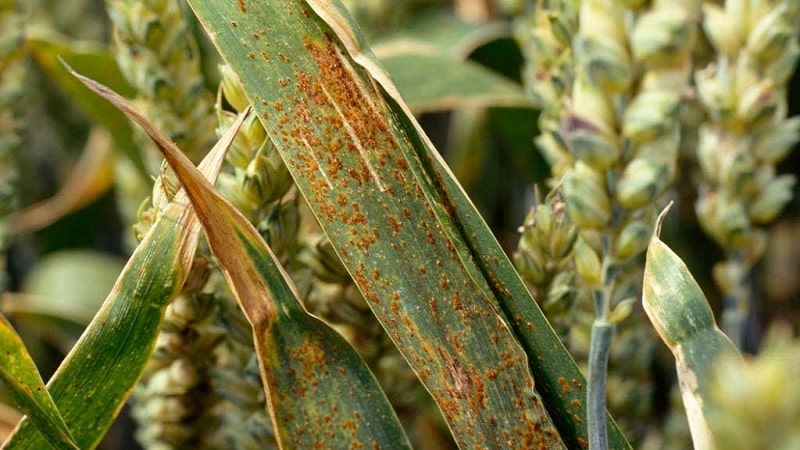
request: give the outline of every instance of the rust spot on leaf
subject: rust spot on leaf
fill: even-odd
[[[432,232],[428,231],[426,235],[427,242],[430,244],[435,244],[436,242],[436,240]]]
[[[571,389],[567,381],[564,377],[559,377],[558,382],[562,389],[565,393],[570,393]]]
[[[395,236],[400,232],[401,222],[400,222],[393,216],[389,216],[388,219],[390,223],[391,229],[392,227],[393,236]]]
[[[298,371],[291,371],[295,379],[292,390],[294,395],[303,396],[308,394],[309,388],[314,388],[319,384],[320,368],[328,365],[326,354],[322,347],[311,341],[307,340],[299,346],[287,348],[286,352],[293,362],[299,364]]]
[[[246,13],[247,12],[247,8],[244,0],[238,0],[238,3],[239,9],[242,13]]]
[[[437,304],[435,300],[436,299],[430,299],[428,303],[429,308],[431,312],[432,317],[437,320],[439,319],[438,308]]]

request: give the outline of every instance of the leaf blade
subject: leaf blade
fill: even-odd
[[[33,35],[27,37],[26,45],[31,49],[34,59],[92,121],[105,127],[112,135],[116,146],[131,162],[143,178],[150,178],[139,150],[134,142],[130,124],[120,112],[110,107],[99,98],[83,89],[59,62],[62,58],[82,73],[108,81],[114,89],[126,95],[133,95],[134,91],[125,80],[112,56],[105,48],[89,42],[74,42],[67,45],[61,40],[45,35]]]
[[[411,164],[419,156],[409,147],[419,143],[416,129],[396,120],[399,113],[386,105],[381,77],[370,78],[366,54],[338,2],[247,2],[241,5],[196,0],[189,2],[228,62],[238,72],[248,94],[299,187],[373,311],[440,406],[461,447],[485,446],[504,448],[513,440],[532,446],[538,440],[556,448],[561,444],[538,398],[527,366],[528,362],[481,273],[466,256],[441,219],[448,207],[439,199],[427,197],[431,175],[412,171]]]
[[[418,179],[427,184],[423,191],[431,203],[443,203],[447,207],[434,210],[453,241],[461,243],[466,250],[458,254],[470,269],[472,277],[487,279],[489,289],[496,297],[517,338],[531,357],[530,364],[549,413],[569,447],[585,447],[587,443],[587,429],[582,420],[584,415],[582,403],[586,398],[586,384],[583,376],[549,324],[509,259],[441,156],[414,117],[397,88],[376,57],[369,50],[356,25],[339,4],[315,0],[309,0],[309,4],[316,5],[315,10],[333,28],[353,57],[383,89],[396,117],[414,143],[411,147],[417,157],[410,157],[408,161],[419,163],[410,165]],[[631,448],[629,444],[609,414],[607,415],[610,448]]]
[[[722,358],[741,361],[741,356],[735,346],[717,326],[705,296],[682,260],[657,236],[667,207],[658,219],[656,229],[647,250],[643,287],[643,303],[645,311],[662,340],[671,350],[675,358],[679,384],[695,448],[702,449],[713,449],[713,438],[706,418],[707,408],[704,400],[709,394],[713,365]]]
[[[73,450],[78,449],[64,420],[47,390],[34,362],[28,353],[24,344],[4,315],[0,314],[0,348],[4,356],[0,360],[0,379],[4,381],[10,392],[13,399],[21,411],[37,422],[37,427],[48,442],[56,448]]]
[[[396,82],[399,90],[404,96],[410,108],[417,113],[444,110],[459,107],[528,107],[532,106],[519,85],[471,61],[461,61],[448,56],[413,53],[402,53],[385,57],[380,60]]]

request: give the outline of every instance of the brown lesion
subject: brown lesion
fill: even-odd
[[[336,111],[328,116],[337,122],[334,129],[343,130],[350,136],[343,148],[359,155],[364,161],[361,166],[349,172],[351,177],[361,184],[370,180],[374,181],[381,190],[386,190],[381,173],[377,168],[395,162],[401,169],[409,167],[398,150],[398,144],[385,115],[386,111],[382,101],[382,94],[371,85],[362,81],[357,68],[333,43],[332,37],[326,34],[327,42],[321,43],[308,38],[303,45],[314,60],[319,72],[313,76],[301,71],[297,73],[297,88],[312,103],[321,109]]]

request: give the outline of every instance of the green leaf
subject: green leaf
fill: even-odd
[[[120,274],[114,287],[76,345],[59,367],[47,387],[80,449],[93,449],[107,431],[141,375],[152,353],[166,306],[180,290],[188,274],[197,246],[201,229],[193,210],[188,204],[185,194],[181,190],[172,200],[138,246]],[[25,418],[4,444],[5,449],[28,449],[39,450],[48,446],[31,419]],[[201,166],[204,173],[215,180],[221,167],[225,153],[243,119],[243,114],[204,160]]]
[[[66,250],[45,255],[31,270],[25,279],[20,293],[5,293],[0,299],[0,308],[19,328],[24,330],[28,336],[33,336],[65,354],[69,352],[112,288],[124,265],[125,260],[98,252],[85,250]]]
[[[397,84],[398,89],[402,93],[410,108],[417,113],[422,112],[451,109],[458,107],[513,106],[533,106],[520,85],[474,62],[435,54],[413,53],[401,53],[381,58],[381,61]]]
[[[46,320],[54,318],[65,320],[86,326],[92,318],[113,286],[124,265],[124,260],[95,251],[85,250],[67,250],[46,255],[33,268],[24,281],[22,292],[25,297],[23,301],[16,302],[11,305],[12,319],[38,316]]]
[[[90,77],[105,80],[116,91],[126,95],[135,95],[134,91],[125,80],[114,59],[104,47],[92,42],[68,42],[62,38],[35,35],[27,37],[27,43],[36,61],[94,123],[104,126],[112,135],[116,146],[134,165],[145,179],[150,178],[137,145],[133,141],[132,128],[124,115],[97,96],[83,88],[68,72],[59,61],[59,57],[64,60],[78,71]]]
[[[713,449],[713,439],[706,419],[708,398],[713,367],[723,358],[731,360],[741,360],[741,356],[735,346],[718,328],[705,296],[683,262],[658,236],[661,222],[667,210],[661,213],[647,251],[643,287],[643,304],[646,312],[662,340],[671,350],[675,358],[680,387],[695,448],[700,449]]]
[[[220,195],[170,140],[156,129],[124,99],[94,82],[81,78],[86,84],[105,97],[145,128],[157,144],[188,193],[208,237],[209,246],[217,258],[224,275],[253,329],[255,346],[274,429],[283,448],[289,448],[411,448],[392,406],[374,376],[353,347],[339,334],[322,321],[306,311],[290,278],[259,233],[238,210]]]
[[[461,448],[521,448],[534,442],[557,449],[562,444],[547,415],[553,416],[568,446],[576,448],[587,441],[583,421],[584,379],[533,301],[499,245],[414,120],[398,92],[363,43],[363,39],[338,2],[315,1],[218,2],[195,0],[189,2],[228,63],[238,72],[247,93],[307,201],[372,310],[435,399]],[[616,449],[629,447],[614,425],[609,432]],[[536,375],[535,385],[546,399],[547,412],[534,388],[529,363]]]
[[[373,50],[394,80],[409,106],[416,113],[465,107],[506,106],[532,107],[532,103],[527,97],[519,84],[467,58],[479,46],[500,38],[509,37],[511,28],[506,24],[499,22],[479,24],[463,22],[454,17],[451,12],[439,8],[433,11],[415,16],[415,20],[390,35],[386,36],[373,46]]]
[[[434,51],[442,55],[447,55],[461,59],[468,57],[476,49],[493,41],[511,36],[512,31],[510,25],[506,22],[501,21],[485,22],[468,22],[460,19],[453,14],[451,5],[445,7],[431,8],[424,12],[420,12],[414,15],[414,20],[404,23],[402,27],[378,39],[372,46],[372,50],[381,58],[398,50],[411,50],[416,48],[426,52]]]
[[[32,418],[36,424],[39,431],[52,446],[59,449],[67,449],[74,450],[79,448],[74,442],[68,428],[46,388],[40,375],[24,344],[5,317],[0,313],[0,351],[3,355],[0,359],[0,378],[8,387],[12,398],[23,413]]]

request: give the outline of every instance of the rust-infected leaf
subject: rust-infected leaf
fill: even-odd
[[[246,2],[246,11],[231,3],[194,0],[190,3],[230,65],[237,71],[249,97],[302,192],[360,290],[385,329],[436,400],[462,448],[558,448],[563,445],[534,388],[527,355],[519,345],[502,308],[457,229],[453,228],[452,204],[437,193],[434,176],[424,172],[415,147],[427,139],[402,118],[408,111],[394,108],[385,93],[393,88],[371,73],[371,63],[339,2],[271,1]]]
[[[549,324],[491,231],[441,156],[416,120],[391,79],[367,45],[356,24],[338,1],[308,0],[315,12],[330,27],[355,63],[365,70],[380,89],[390,110],[387,115],[393,119],[393,124],[409,140],[401,148],[408,157],[410,169],[422,185],[422,191],[431,204],[443,206],[433,210],[443,228],[458,249],[457,253],[474,279],[484,280],[517,338],[530,358],[530,366],[548,412],[568,447],[577,448],[587,446],[587,428],[583,419],[585,412],[580,405],[586,399],[586,389],[583,376]],[[610,415],[608,416],[609,448],[620,449],[631,448]],[[571,389],[562,389],[562,380],[570,380]]]

